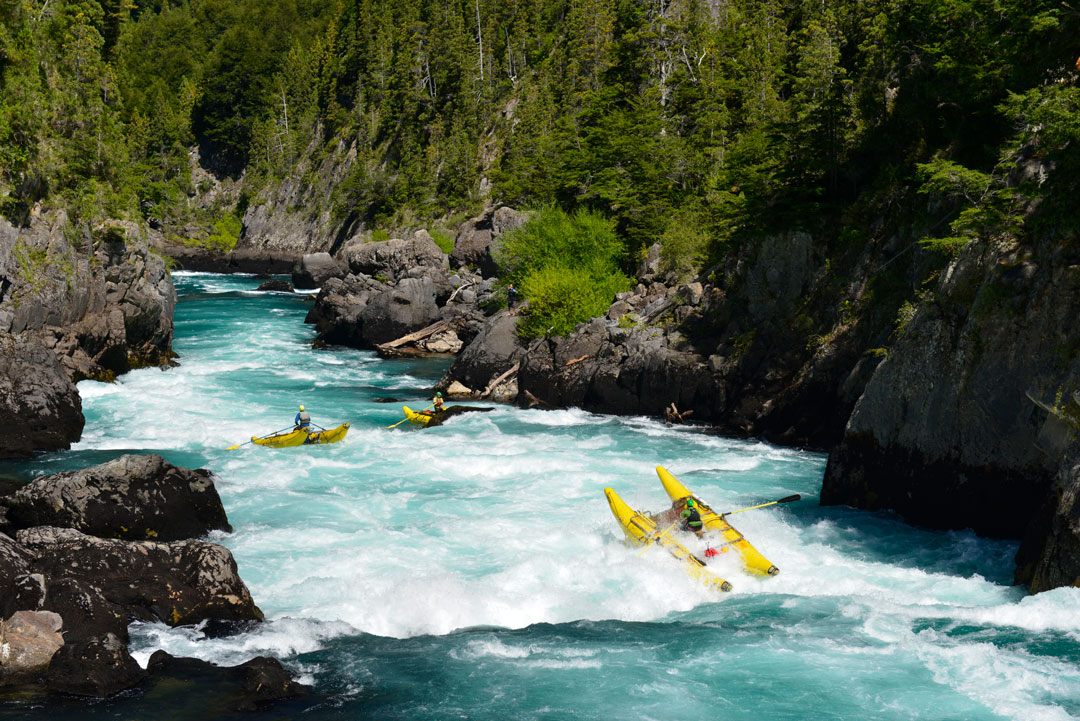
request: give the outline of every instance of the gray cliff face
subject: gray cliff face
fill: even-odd
[[[86,378],[110,379],[135,367],[167,364],[170,358],[176,293],[163,260],[150,253],[137,225],[116,221],[95,231],[92,239],[71,228],[62,212],[51,218],[35,217],[29,228],[16,228],[0,220],[0,337],[5,345],[0,414],[19,420],[23,428],[0,442],[0,455],[24,454],[33,450],[63,448],[78,438],[82,428],[81,407],[73,382]],[[48,349],[53,361],[29,347]],[[57,373],[55,360],[64,372]]]
[[[315,151],[314,141],[285,179],[260,193],[249,205],[244,215],[242,233],[229,258],[230,266],[236,270],[260,270],[268,272],[281,272],[289,269],[307,253],[327,252],[333,255],[351,238],[363,230],[362,224],[356,217],[338,218],[332,213],[330,200],[333,189],[345,178],[356,162],[356,147],[340,144],[324,157]],[[311,163],[315,158],[322,158],[315,164]]]
[[[1078,481],[1075,470],[1077,407],[1073,394],[1080,386],[1080,324],[1080,257],[1073,244],[1043,241],[1024,248],[1000,240],[970,243],[944,273],[932,299],[923,303],[884,362],[875,371],[849,421],[842,442],[830,458],[822,490],[822,503],[844,503],[870,509],[891,508],[914,522],[941,528],[969,528],[987,534],[1025,538],[1018,555],[1017,581],[1032,582],[1033,592],[1080,577],[1075,499]]]

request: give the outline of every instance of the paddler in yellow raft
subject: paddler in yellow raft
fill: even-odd
[[[746,570],[750,573],[773,576],[780,570],[753,547],[726,519],[731,515],[750,510],[799,500],[801,496],[797,494],[773,501],[729,512],[717,513],[689,490],[664,467],[657,466],[656,471],[667,494],[672,501],[671,509],[656,515],[655,519],[659,525],[676,524],[684,531],[691,532],[708,543],[704,555],[710,558],[733,548],[739,555]]]

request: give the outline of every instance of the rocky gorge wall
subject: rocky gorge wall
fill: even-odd
[[[170,363],[176,293],[164,261],[152,253],[138,225],[117,221],[94,230],[93,234],[74,228],[62,212],[48,217],[36,216],[27,228],[17,228],[0,219],[0,343],[5,351],[0,361],[0,415],[8,428],[18,429],[0,441],[0,456],[24,455],[36,450],[65,448],[80,436],[83,423],[80,401],[74,383],[85,378],[108,380],[133,368]]]
[[[893,509],[912,522],[939,528],[972,528],[983,534],[1024,538],[1017,559],[1016,580],[1038,591],[1060,585],[1080,583],[1080,528],[1076,498],[1080,485],[1076,463],[1080,408],[1076,394],[1080,384],[1080,253],[1073,238],[1060,237],[1021,244],[1005,239],[971,242],[945,271],[932,297],[925,300],[871,378],[848,423],[842,442],[830,456],[822,491],[822,503],[844,503],[870,509]]]

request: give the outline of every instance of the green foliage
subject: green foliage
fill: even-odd
[[[436,244],[444,253],[449,254],[453,251],[454,245],[454,237],[444,231],[437,229],[431,229],[429,232]]]
[[[568,335],[578,323],[603,314],[610,305],[615,293],[626,290],[627,283],[624,277],[614,274],[601,278],[595,278],[584,268],[561,266],[550,266],[532,270],[521,283],[522,294],[528,299],[528,308],[519,324],[519,332],[523,338],[529,339],[547,335]]]
[[[517,284],[528,306],[518,330],[525,339],[551,333],[565,336],[578,323],[605,313],[616,293],[629,289],[630,281],[619,269],[619,261],[626,252],[610,221],[598,213],[582,209],[569,214],[553,206],[533,210],[527,223],[503,235],[496,257],[504,278]]]
[[[241,220],[231,213],[227,213],[213,224],[213,231],[205,238],[201,240],[195,239],[186,239],[185,244],[203,247],[222,253],[227,252],[234,248],[243,226]]]
[[[610,220],[597,212],[581,209],[570,214],[556,207],[549,206],[534,210],[526,224],[503,235],[495,258],[502,275],[515,282],[520,282],[532,272],[548,267],[565,266],[579,269],[596,279],[619,274],[619,264],[626,252]]]
[[[708,252],[709,236],[702,228],[703,222],[699,213],[685,212],[672,217],[661,238],[661,258],[663,270],[673,272],[682,279],[697,273]]]

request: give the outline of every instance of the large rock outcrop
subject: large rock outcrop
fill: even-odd
[[[507,207],[500,207],[463,223],[459,228],[450,257],[452,267],[460,269],[474,269],[485,278],[494,277],[498,271],[495,257],[498,253],[499,239],[503,234],[524,224],[528,217],[526,213]]]
[[[0,500],[0,519],[9,526],[35,522],[67,523],[73,528],[38,525],[20,529],[13,538],[0,532],[0,685],[44,683],[51,692],[104,697],[144,683],[148,678],[126,649],[128,623],[136,620],[160,622],[174,626],[207,622],[222,624],[258,622],[264,618],[239,575],[231,553],[222,546],[200,540],[136,541],[90,535],[74,527],[109,535],[153,537],[155,525],[163,538],[229,528],[209,472],[174,467],[156,456],[125,456],[96,467],[38,479]],[[220,670],[219,681],[238,687],[236,694],[245,708],[295,695],[297,688],[277,662],[257,658],[239,670]],[[215,672],[209,669],[202,674],[209,679]]]
[[[331,278],[325,282],[305,322],[315,324],[321,342],[367,348],[392,341],[441,321],[445,322],[444,330],[422,341],[429,352],[455,352],[479,333],[485,318],[483,308],[491,298],[492,282],[473,274],[450,272],[447,257],[426,232],[418,232],[412,239],[353,244],[343,250],[351,273],[344,278]]]
[[[150,252],[141,227],[117,220],[91,231],[72,227],[63,211],[49,217],[34,216],[28,228],[17,228],[0,219],[0,339],[6,347],[0,396],[0,415],[26,427],[21,431],[5,435],[0,444],[0,456],[22,455],[32,450],[62,448],[78,438],[82,430],[81,405],[72,383],[85,378],[108,380],[135,367],[168,364],[172,356],[171,345],[176,294],[163,260]],[[50,350],[66,373],[70,382],[60,381],[53,362],[26,347],[30,345]]]
[[[0,499],[0,506],[6,506],[6,522],[0,524],[0,529],[10,534],[22,529],[38,526],[55,526],[69,528],[103,538],[168,541],[200,537],[214,530],[232,531],[209,471],[187,469],[169,464],[159,455],[125,455],[104,464],[76,471],[60,473],[35,479],[7,498]]]
[[[64,618],[68,640],[100,637],[109,632],[126,639],[126,626],[132,620],[159,621],[173,626],[193,624],[206,619],[240,620],[261,620],[263,616],[239,576],[231,553],[222,546],[202,541],[188,540],[167,543],[102,539],[70,529],[37,527],[18,532],[15,539],[33,558],[30,569],[46,578],[45,610],[53,610]]]
[[[9,335],[0,334],[0,422],[6,430],[0,446],[0,457],[25,456],[37,450],[51,450],[67,448],[72,441],[80,437],[84,424],[81,401],[76,388],[67,372],[63,369],[54,352],[43,346]]]
[[[1021,245],[1001,240],[971,242],[943,274],[933,297],[922,303],[883,363],[877,368],[850,418],[842,443],[830,457],[822,491],[822,503],[844,503],[870,509],[891,508],[913,522],[940,528],[972,528],[983,534],[1014,537],[1027,533],[1018,556],[1017,581],[1031,582],[1033,592],[1080,578],[1077,550],[1080,530],[1075,521],[1077,481],[1074,465],[1076,429],[1080,429],[1080,409],[1073,394],[1080,388],[1080,325],[1080,254],[1072,243],[1050,241]]]

